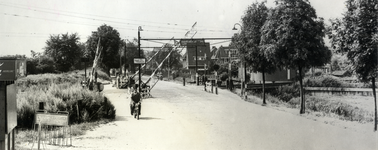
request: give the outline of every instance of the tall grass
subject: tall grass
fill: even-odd
[[[365,122],[370,122],[374,121],[374,116],[373,112],[369,112],[369,111],[359,107],[353,106],[345,102],[335,101],[329,100],[325,98],[321,98],[307,95],[305,95],[306,105],[306,109],[310,112],[321,112],[327,116],[337,116],[340,120],[356,121],[364,123]],[[267,90],[266,99],[269,103],[281,105],[291,108],[295,108],[300,109],[300,101],[299,86],[296,82],[295,84],[282,86],[275,89],[271,89]],[[339,83],[336,79],[332,78],[327,78],[319,80],[314,82],[310,81],[312,85],[318,85],[323,86],[325,85],[330,86],[335,85],[339,85]],[[248,92],[253,95],[261,98],[261,91]]]
[[[53,74],[31,75],[17,81],[18,92],[17,95],[17,118],[19,127],[30,128],[33,126],[34,114],[37,110],[40,102],[45,102],[45,110],[50,113],[55,113],[59,111],[65,111],[69,112],[69,119],[70,123],[74,123],[94,121],[104,118],[108,118],[110,119],[115,118],[115,112],[114,107],[106,98],[102,93],[91,91],[81,86],[80,81],[83,80],[81,76],[77,74],[70,74],[67,73],[63,74]]]
[[[343,102],[327,100],[325,99],[312,96],[308,96],[306,99],[306,109],[307,109],[314,112],[322,112],[326,115],[331,115],[333,114],[339,117],[339,119],[344,120],[353,121],[357,121],[362,123],[369,122],[373,122],[374,120],[374,115],[373,113],[368,111],[351,105]],[[293,99],[288,102],[289,103],[291,107],[299,109],[300,105],[300,98],[293,98]]]

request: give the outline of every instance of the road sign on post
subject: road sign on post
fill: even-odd
[[[187,43],[198,45],[205,45],[205,40],[203,39],[181,39],[180,41],[180,45],[182,46],[186,46],[189,44]]]
[[[60,126],[68,126],[68,114],[61,114],[43,113],[35,113],[35,124],[47,125]]]
[[[145,64],[146,60],[145,58],[134,58],[134,64]]]
[[[17,79],[18,78],[26,76],[26,60],[24,59],[0,59],[0,81],[13,81]]]
[[[11,141],[14,143],[14,129],[17,125],[17,114],[16,91],[16,87],[14,81],[19,78],[26,76],[26,59],[0,59],[0,150],[6,149],[5,144],[5,137],[8,136],[8,149],[10,149]],[[10,138],[11,133],[13,135],[12,141]],[[12,145],[14,149],[14,144],[12,144]]]

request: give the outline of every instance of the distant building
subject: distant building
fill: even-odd
[[[238,54],[238,50],[236,48],[230,47],[224,47],[220,46],[217,50],[212,51],[212,55],[211,58],[216,64],[221,65],[228,64],[232,62],[238,62],[240,60]]]
[[[222,47],[222,46],[217,49],[218,50],[214,50],[213,49],[211,58],[215,63],[219,65],[223,65],[233,63],[238,63],[239,65],[240,60],[239,56],[238,51],[236,48],[232,47]],[[293,69],[284,69],[282,70],[277,70],[275,73],[271,74],[266,74],[265,77],[266,81],[270,82],[275,81],[292,81],[296,76],[296,71]],[[254,73],[247,70],[245,71],[250,74],[250,81],[257,83],[262,83],[262,73],[258,72]],[[239,78],[243,77],[242,76],[242,67],[239,67]]]
[[[289,81],[293,81],[295,79],[296,75],[296,70],[294,69],[285,69],[281,70],[275,70],[277,71],[271,74],[265,74],[265,81],[268,82],[276,82]],[[250,75],[250,81],[257,83],[261,83],[263,82],[262,77],[262,73],[258,72],[255,73],[251,72]]]
[[[192,43],[188,43],[186,52],[183,57],[183,66],[185,69],[189,69],[192,74],[194,74],[196,71],[196,67],[199,74],[204,74],[207,69],[209,64],[210,64],[211,53],[210,52],[210,45],[209,43],[201,44],[200,45]],[[197,68],[196,65],[196,58],[197,60]]]

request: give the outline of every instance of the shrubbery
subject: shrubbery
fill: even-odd
[[[338,116],[342,119],[345,120],[363,122],[370,122],[374,121],[374,115],[370,112],[367,111],[342,102],[332,101],[322,98],[315,97],[313,96],[305,95],[306,103],[306,109],[315,112],[322,112],[325,114],[334,114]],[[271,103],[278,104],[282,102],[287,104],[288,107],[293,108],[300,108],[300,102],[299,83],[294,84],[281,86],[275,89],[270,89],[266,90],[267,92],[266,100]],[[330,87],[340,85],[340,81],[334,78],[330,77],[326,78],[317,80],[313,80],[309,82],[311,85],[324,86]],[[255,90],[252,94],[261,98],[261,91]]]
[[[334,77],[328,76],[324,76],[326,77],[321,77],[314,79],[308,79],[305,83],[306,86],[311,87],[341,87],[345,85],[345,83],[344,83],[338,79]]]
[[[373,114],[366,111],[357,107],[354,107],[350,105],[345,103],[332,101],[312,96],[308,96],[307,98],[306,96],[306,109],[316,112],[322,112],[326,114],[333,114],[338,115],[341,119],[345,120],[363,122],[370,122],[374,121],[374,116]],[[291,107],[296,108],[300,108],[300,98],[292,98],[288,103]]]
[[[50,113],[55,113],[58,111],[68,111],[70,115],[69,116],[70,123],[76,123],[84,121],[94,121],[103,118],[115,118],[115,113],[114,106],[104,97],[102,93],[94,92],[82,87],[80,81],[82,80],[80,75],[76,74],[70,74],[67,73],[63,74],[49,74],[33,75],[17,80],[16,84],[18,89],[17,98],[17,114],[18,126],[28,128],[32,127],[34,117],[34,113],[38,108],[39,102],[46,102],[45,109]],[[80,111],[76,110],[79,106]],[[80,99],[82,104],[78,103]]]
[[[283,101],[286,102],[290,101],[292,98],[299,97],[300,95],[300,85],[298,84],[295,84],[291,85],[286,85],[278,87],[278,88],[268,92],[273,96],[274,96]]]

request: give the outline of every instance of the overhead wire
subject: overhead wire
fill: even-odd
[[[127,20],[127,19],[111,17],[102,16],[94,15],[90,15],[104,18],[108,18],[106,19],[92,18],[84,16],[76,15],[69,14],[73,12],[68,12],[68,13],[68,15],[66,11],[60,11],[58,12],[50,11],[51,9],[46,9],[49,10],[49,11],[41,10],[36,9],[28,6],[22,6],[24,5],[19,6],[14,4],[12,5],[0,2],[0,5],[11,7],[13,7],[21,9],[25,9],[39,12],[53,14],[63,16],[72,17],[76,18],[85,19],[93,21],[103,21],[108,22],[121,24],[126,25],[141,25],[136,23],[125,22],[119,21],[109,20],[109,18],[113,18],[119,20]],[[174,27],[169,27],[153,25],[142,25],[142,26],[159,28],[160,29],[179,30],[183,31],[187,31],[187,29]],[[224,32],[223,30],[203,29],[199,31],[210,32]],[[44,9],[46,8],[38,8],[40,9]],[[86,14],[84,15],[88,15],[90,14]],[[172,23],[168,23],[168,25],[170,24]],[[156,23],[158,22],[153,22]]]
[[[108,18],[126,20],[134,21],[139,22],[144,22],[148,23],[161,24],[175,26],[189,26],[187,25],[183,25],[175,23],[169,23],[157,22],[141,20],[131,19],[120,18],[116,17],[106,16],[97,15],[81,13],[77,12],[69,11],[58,10],[59,12],[63,12],[77,14],[90,16],[97,17]],[[31,6],[27,5],[23,5],[14,3],[9,3],[8,1],[8,4],[3,2],[0,2],[0,6],[1,5],[12,7],[17,7],[22,9],[26,9],[23,7],[27,7],[27,9],[32,8]],[[57,11],[56,9],[52,9],[39,7],[33,7],[35,8],[48,10],[51,11]]]

